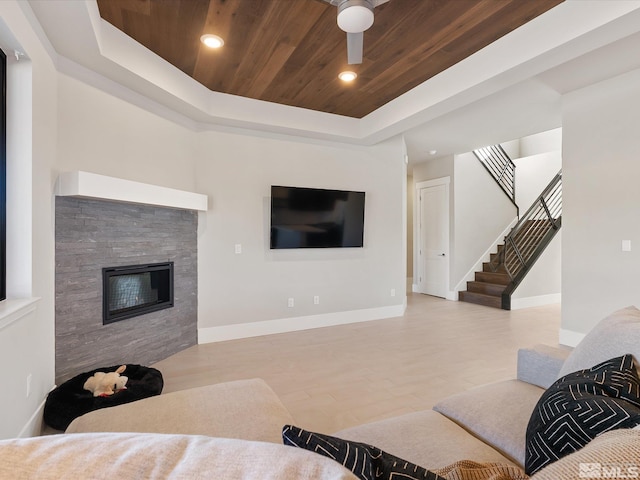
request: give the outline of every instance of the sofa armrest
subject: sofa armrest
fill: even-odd
[[[518,350],[517,369],[517,379],[547,389],[551,384],[557,380],[561,368],[564,362],[571,352],[569,349],[544,345],[537,345],[532,348]]]

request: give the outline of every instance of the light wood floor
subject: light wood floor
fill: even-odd
[[[282,334],[194,346],[154,365],[162,372],[165,380],[165,393],[224,381],[258,377],[264,379],[275,391],[301,427],[327,433],[359,424],[431,407],[441,398],[482,384],[515,377],[517,349],[540,343],[557,345],[560,322],[560,305],[529,308],[510,312],[459,302],[447,301],[424,295],[410,294],[405,315],[396,318]]]

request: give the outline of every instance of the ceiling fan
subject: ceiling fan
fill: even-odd
[[[377,6],[390,0],[323,0],[328,3],[338,7],[337,18],[337,23],[340,29],[347,33],[347,48],[348,64],[361,64],[363,53],[363,42],[364,32],[373,25],[374,19],[373,9]]]

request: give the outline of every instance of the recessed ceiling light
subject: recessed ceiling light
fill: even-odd
[[[342,81],[347,82],[351,82],[357,78],[357,74],[355,72],[351,71],[342,71],[338,76]]]
[[[219,48],[223,46],[224,44],[224,40],[220,37],[216,35],[210,34],[205,34],[200,37],[201,42],[207,46],[211,48]]]
[[[433,149],[435,150],[430,150],[429,152],[430,156],[431,154],[432,156],[437,154],[437,150]]]

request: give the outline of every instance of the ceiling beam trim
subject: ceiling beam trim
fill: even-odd
[[[59,55],[152,99],[201,124],[204,130],[218,126],[250,129],[331,141],[369,145],[382,141],[427,121],[473,102],[487,95],[508,87],[583,54],[640,30],[640,0],[595,0],[588,2],[568,0],[387,104],[361,119],[352,118],[220,93],[209,90],[105,21],[101,20],[96,1],[33,2],[32,7],[45,32]],[[67,28],[69,22],[60,19],[73,19],[74,29]]]
[[[506,35],[495,42],[378,109],[362,119],[363,139],[373,139],[377,141],[389,134],[396,134],[419,125],[539,74],[591,51],[632,34],[640,28],[640,1],[593,1],[588,3],[589,8],[584,8],[585,2],[568,0]]]

